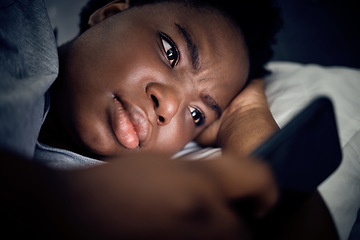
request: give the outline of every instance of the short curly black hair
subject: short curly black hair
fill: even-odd
[[[272,58],[273,54],[272,45],[275,44],[275,35],[282,25],[282,21],[280,15],[280,9],[275,1],[276,0],[130,0],[130,6],[132,7],[161,2],[181,2],[196,7],[211,7],[218,10],[233,21],[241,29],[248,49],[250,64],[249,74],[248,79],[263,77],[269,73],[265,68],[265,64]],[[80,14],[80,34],[89,28],[88,21],[91,14],[111,1],[112,0],[89,0],[86,6],[84,6]]]

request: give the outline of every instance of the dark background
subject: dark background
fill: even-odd
[[[284,23],[283,27],[277,35],[277,44],[274,46],[275,54],[272,60],[297,62],[304,63],[315,63],[327,66],[346,66],[356,68],[360,68],[360,0],[277,0],[282,10],[282,15]],[[62,44],[78,34],[79,12],[88,0],[45,0],[53,26],[57,31],[58,43]]]
[[[282,15],[284,23],[282,30],[277,35],[278,42],[275,46],[275,55],[273,60],[277,60],[292,61],[304,63],[316,63],[327,66],[332,65],[339,65],[360,68],[360,0],[277,0],[282,10]]]

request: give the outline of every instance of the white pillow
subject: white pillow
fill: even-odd
[[[272,71],[271,75],[265,79],[266,93],[270,109],[275,119],[280,127],[284,126],[294,115],[312,100],[321,95],[328,96],[333,102],[337,121],[341,145],[344,146],[360,128],[360,69],[354,69],[343,67],[327,67],[311,64],[307,65],[285,62],[272,62],[268,64],[267,68]]]

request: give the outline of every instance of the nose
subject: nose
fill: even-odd
[[[176,114],[179,108],[180,103],[178,94],[175,89],[173,89],[170,87],[155,83],[148,86],[146,90],[147,94],[149,98],[152,102],[154,107],[155,114],[157,115],[157,123],[160,125],[167,125],[172,119]]]

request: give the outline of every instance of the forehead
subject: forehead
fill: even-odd
[[[194,41],[199,43],[200,50],[204,52],[213,52],[212,60],[214,57],[221,58],[229,58],[231,57],[237,59],[240,57],[247,59],[246,47],[240,28],[233,23],[230,19],[226,17],[218,10],[204,6],[199,6],[195,7],[190,4],[181,3],[181,1],[173,2],[172,1],[145,5],[129,9],[136,9],[139,11],[137,15],[141,18],[145,18],[146,23],[153,24],[154,29],[160,25],[172,28],[179,24],[184,27],[191,35]]]
[[[161,24],[165,24],[171,28],[176,28],[176,25],[180,25],[187,31],[198,48],[199,56],[199,64],[201,67],[196,73],[199,84],[203,84],[202,88],[210,90],[215,94],[218,99],[224,100],[222,105],[226,105],[230,101],[229,97],[234,97],[244,85],[248,75],[249,63],[247,49],[240,28],[235,25],[231,20],[223,15],[220,11],[207,7],[193,7],[190,5],[186,5],[179,3],[166,2],[163,3],[148,5],[147,9],[149,21],[157,21]]]

